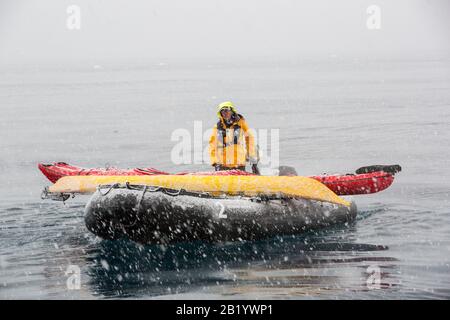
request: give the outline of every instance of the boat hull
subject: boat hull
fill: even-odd
[[[91,232],[104,239],[128,238],[139,243],[168,243],[200,240],[213,242],[228,241],[256,240],[281,235],[299,234],[307,231],[353,221],[356,216],[356,207],[354,203],[348,206],[312,200],[300,199],[267,199],[243,197],[214,197],[189,193],[182,193],[172,194],[170,190],[160,189],[152,192],[149,188],[128,186],[128,188],[117,187],[106,189],[101,188],[92,196],[85,209],[85,222],[87,227]]]

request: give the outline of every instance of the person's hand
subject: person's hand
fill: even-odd
[[[253,164],[251,167],[252,169],[252,173],[257,174],[255,175],[260,175],[260,172],[258,167],[257,164]]]
[[[257,165],[258,163],[258,159],[253,157],[249,157],[248,160],[249,164],[252,165]]]

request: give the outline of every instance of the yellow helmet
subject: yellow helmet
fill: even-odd
[[[219,104],[217,108],[217,114],[220,119],[221,117],[221,116],[220,112],[224,109],[230,109],[232,112],[237,113],[237,111],[234,105],[231,101],[227,101]]]

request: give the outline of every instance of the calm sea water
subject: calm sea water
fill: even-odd
[[[235,298],[342,299],[450,298],[450,61],[365,61],[332,59],[321,61],[187,65],[177,64],[121,64],[96,66],[88,64],[65,67],[10,67],[2,69],[0,75],[0,177],[0,298],[65,299],[140,298],[188,299]],[[176,142],[170,140],[174,129],[183,128],[193,132],[194,121],[202,121],[204,131],[215,123],[215,107],[220,101],[234,100],[253,128],[280,129],[280,163],[294,166],[301,175],[352,172],[361,165],[401,163],[403,170],[389,189],[377,194],[352,197],[358,206],[359,216],[354,224],[291,237],[279,237],[258,242],[212,244],[202,243],[184,243],[168,246],[142,246],[126,241],[102,241],[88,232],[83,223],[83,210],[87,197],[76,198],[64,203],[40,200],[40,192],[49,182],[37,170],[37,162],[62,161],[88,167],[111,165],[121,167],[150,166],[169,171],[208,169],[208,165],[175,165],[171,160],[171,151]],[[72,265],[81,270],[81,290],[68,290],[66,270]],[[374,269],[381,273],[381,283],[370,286],[366,283]]]

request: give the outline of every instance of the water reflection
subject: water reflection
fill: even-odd
[[[90,284],[93,294],[108,297],[200,297],[205,298],[248,297],[267,298],[312,296],[349,291],[373,290],[368,284],[370,277],[379,276],[379,281],[372,281],[377,289],[392,288],[396,285],[396,279],[392,274],[397,260],[386,255],[388,248],[380,245],[357,243],[354,238],[354,225],[345,228],[323,231],[319,233],[300,236],[279,237],[265,241],[237,243],[213,244],[199,242],[178,244],[167,246],[148,245],[144,246],[127,241],[102,241],[88,256]],[[371,272],[370,266],[378,268],[376,273]]]
[[[216,244],[200,242],[182,243],[167,246],[153,245],[144,246],[128,241],[101,241],[86,230],[83,223],[83,206],[74,205],[66,206],[47,204],[22,210],[19,221],[14,210],[3,214],[2,219],[11,221],[0,237],[7,240],[0,246],[2,259],[0,266],[0,283],[5,283],[2,297],[23,296],[34,298],[148,298],[256,298],[337,297],[341,298],[354,293],[358,299],[358,292],[368,292],[378,298],[381,291],[367,285],[373,268],[378,268],[379,281],[373,283],[381,289],[397,290],[399,262],[390,256],[388,247],[376,244],[364,244],[358,238],[365,226],[358,223],[324,230],[320,232],[294,236],[277,237],[266,241]],[[78,291],[68,291],[66,284],[67,277],[65,273],[69,265],[80,266],[82,288]],[[370,213],[361,213],[365,218],[370,217]],[[35,214],[34,209],[39,210],[40,215]]]

